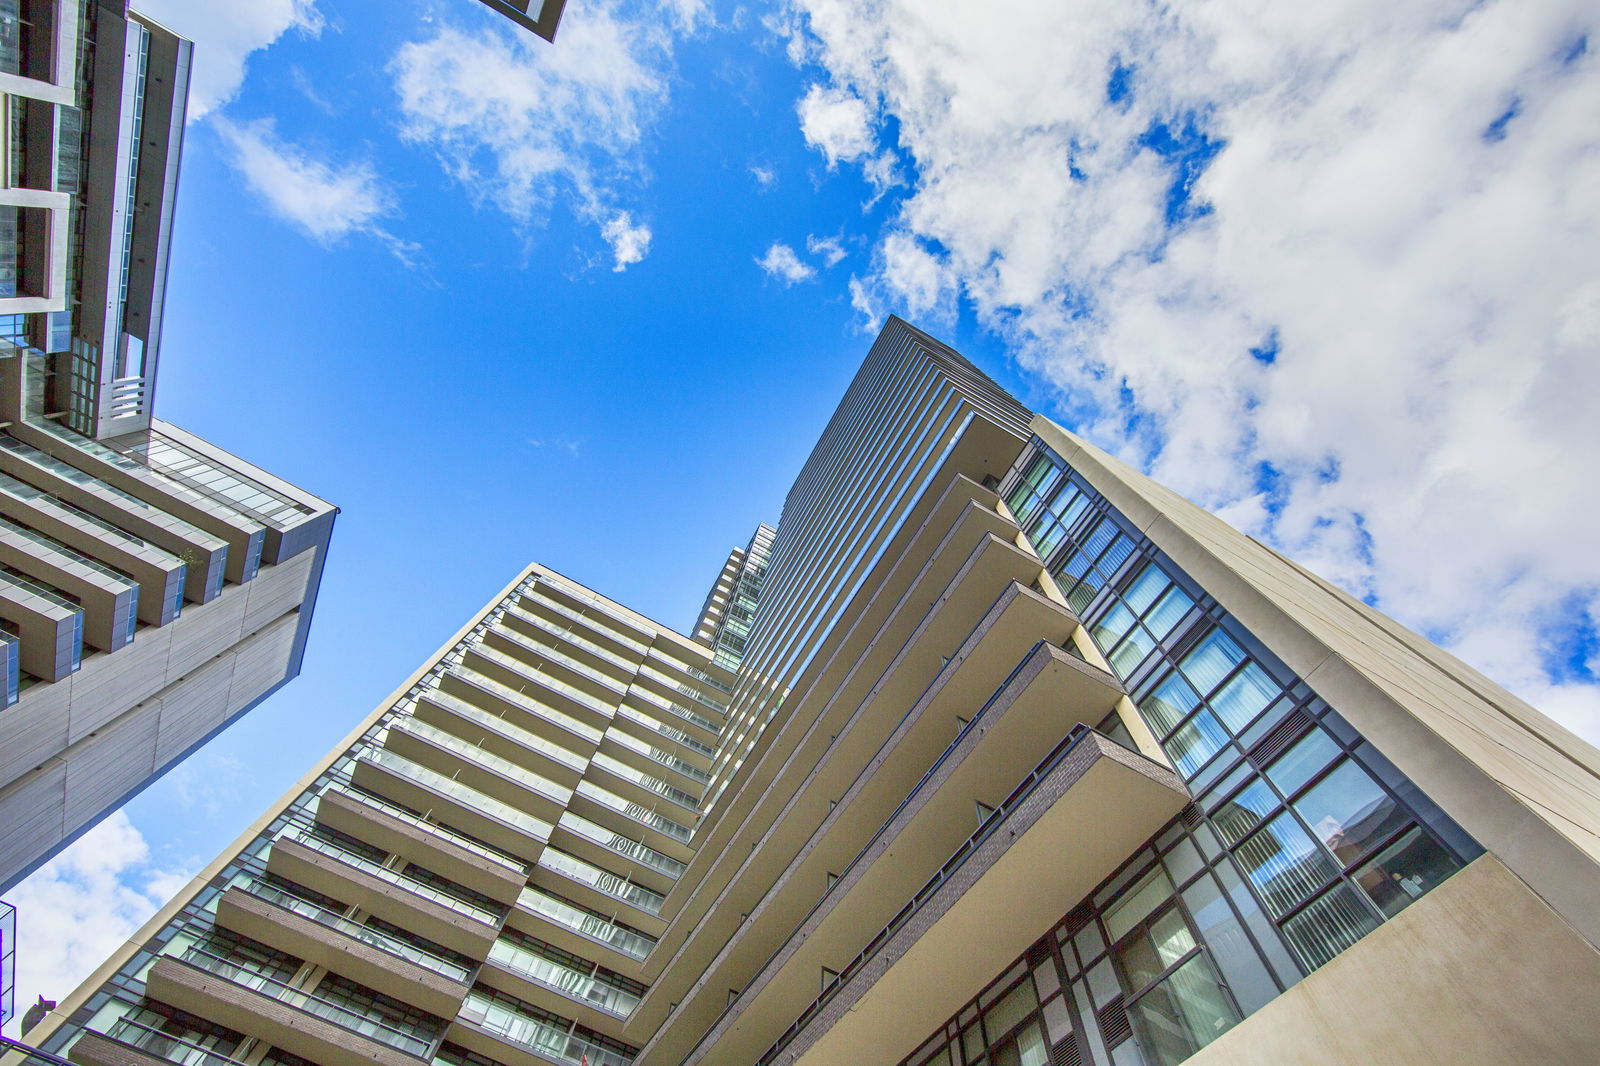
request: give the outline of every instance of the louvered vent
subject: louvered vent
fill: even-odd
[[[1070,1036],[1055,1045],[1051,1052],[1051,1066],[1082,1066],[1082,1060],[1081,1051],[1075,1039]]]
[[[1119,996],[1099,1012],[1098,1019],[1103,1039],[1107,1047],[1113,1047],[1131,1035],[1131,1027],[1124,1000]]]
[[[1264,766],[1302,736],[1311,727],[1312,719],[1302,710],[1297,710],[1269,732],[1256,746],[1251,753],[1252,760],[1258,765]]]

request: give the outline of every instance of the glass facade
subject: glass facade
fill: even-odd
[[[1036,442],[1003,485],[1006,502],[1196,800],[1032,948],[1014,996],[1029,1008],[988,1020],[991,1008],[975,1001],[906,1061],[905,1066],[1046,1062],[1168,1066],[1182,1061],[1344,950],[1482,852],[1480,848],[1380,754],[1061,459]],[[1034,1026],[1041,1027],[1054,1058],[1034,1046]]]

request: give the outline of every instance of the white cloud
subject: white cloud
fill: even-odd
[[[658,18],[624,18],[609,4],[568,5],[556,47],[492,24],[476,34],[443,27],[432,38],[403,45],[391,65],[406,139],[435,151],[442,164],[474,197],[503,211],[526,231],[545,223],[553,205],[565,203],[574,214],[601,229],[619,269],[639,260],[648,248],[649,229],[634,225],[619,204],[635,199],[644,180],[643,143],[666,99],[673,39]],[[678,9],[679,21],[696,18],[697,4]]]
[[[816,272],[812,266],[800,260],[793,248],[783,243],[774,242],[756,262],[767,275],[783,282],[787,287],[814,277]]]
[[[19,885],[11,892],[9,900],[17,909],[16,1002],[18,1018],[40,995],[53,1000],[64,999],[193,876],[192,872],[160,868],[151,863],[148,844],[123,811],[111,815]]]
[[[836,265],[846,257],[847,253],[840,239],[834,236],[820,238],[810,234],[807,239],[807,249],[809,253],[822,259],[825,267],[830,268]]]
[[[271,45],[290,29],[315,37],[325,26],[314,0],[253,0],[247,3],[220,3],[216,0],[139,0],[136,9],[196,43],[187,116],[194,121],[232,100],[244,80],[249,54]]]
[[[797,106],[801,129],[807,144],[823,152],[830,168],[840,162],[850,162],[869,154],[874,148],[867,107],[860,97],[849,91],[812,84]]]
[[[777,180],[777,173],[772,167],[753,163],[748,169],[750,174],[762,191],[766,191],[772,188]]]
[[[612,247],[614,260],[613,271],[618,272],[625,270],[627,266],[641,261],[647,253],[652,239],[652,231],[644,224],[634,225],[630,211],[621,211],[609,218],[602,227],[602,237]]]
[[[396,213],[395,197],[369,163],[361,161],[335,165],[315,158],[304,149],[280,139],[270,118],[239,124],[217,114],[211,122],[229,148],[233,166],[272,212],[324,246],[332,246],[353,234],[366,234],[380,239],[408,264],[418,248],[391,235],[379,221]]]
[[[877,167],[869,131],[892,117],[907,183],[876,244],[871,274],[851,280],[852,303],[875,321],[886,308],[947,317],[962,299],[1058,392],[1059,416],[1168,482],[1448,645],[1592,739],[1600,736],[1600,698],[1591,635],[1600,619],[1600,560],[1585,533],[1600,526],[1600,495],[1593,492],[1594,396],[1600,394],[1600,41],[1596,9],[1580,0],[1445,0],[1396,6],[1376,0],[1338,0],[1310,9],[1263,0],[1171,6],[1091,1],[1021,5],[976,24],[959,9],[892,0],[864,7],[839,0],[798,0],[807,36],[790,51],[820,64],[828,90],[812,85],[800,102],[801,132],[829,158]]]

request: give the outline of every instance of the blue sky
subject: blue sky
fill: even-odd
[[[1600,84],[1589,5],[1561,0],[1283,5],[1016,2],[973,17],[971,5],[807,0],[773,6],[571,0],[555,46],[523,34],[474,0],[148,0],[142,7],[198,43],[157,400],[161,415],[337,503],[340,515],[303,675],[26,886],[19,997],[65,992],[187,874],[215,854],[526,562],[535,558],[672,625],[688,627],[727,549],[778,514],[782,496],[887,312],[898,312],[949,340],[1026,402],[1091,437],[1447,646],[1590,739],[1600,736],[1600,553],[1594,552],[1594,397],[1600,394]]]

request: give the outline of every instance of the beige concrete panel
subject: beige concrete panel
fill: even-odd
[[[1588,1066],[1600,1059],[1600,956],[1495,857],[1485,855],[1190,1059],[1187,1066],[1321,1066],[1328,1063],[1402,1063],[1406,1066],[1449,1066],[1484,1061],[1546,1066]]]
[[[324,1066],[416,1066],[417,1059],[387,1045],[366,1038],[322,1018],[218,976],[169,958],[158,959],[148,978],[148,996],[268,1042]]]
[[[308,583],[312,574],[317,551],[301,553],[280,565],[261,568],[256,577],[242,587],[247,602],[241,621],[243,631],[252,632],[273,619],[292,610],[305,600]]]
[[[0,835],[0,870],[16,871],[24,868],[57,844],[66,833],[66,763],[57,760],[40,767],[10,784],[0,795],[0,824],[6,828]]]
[[[230,715],[243,709],[284,678],[289,669],[299,620],[297,615],[286,615],[241,643],[234,654],[235,665],[226,703],[226,713]]]
[[[92,822],[129,792],[141,785],[156,770],[155,756],[158,720],[155,714],[130,714],[113,722],[75,744],[67,753],[66,823],[70,828]]]
[[[169,628],[174,630],[174,642],[169,664],[169,681],[173,681],[235,644],[242,634],[242,622],[247,604],[247,586],[225,585],[222,594],[206,604],[187,604],[180,619]]]
[[[160,706],[156,757],[158,765],[164,765],[218,726],[227,717],[227,695],[237,656],[230,654],[208,664],[162,694]]]
[[[69,740],[74,743],[158,692],[166,685],[168,661],[174,632],[182,632],[179,625],[140,630],[132,643],[114,653],[86,657],[79,671],[70,680],[57,684],[69,691]]]
[[[0,787],[35,768],[65,748],[68,742],[68,707],[71,687],[67,684],[37,684],[24,691],[16,704],[0,714]]]

